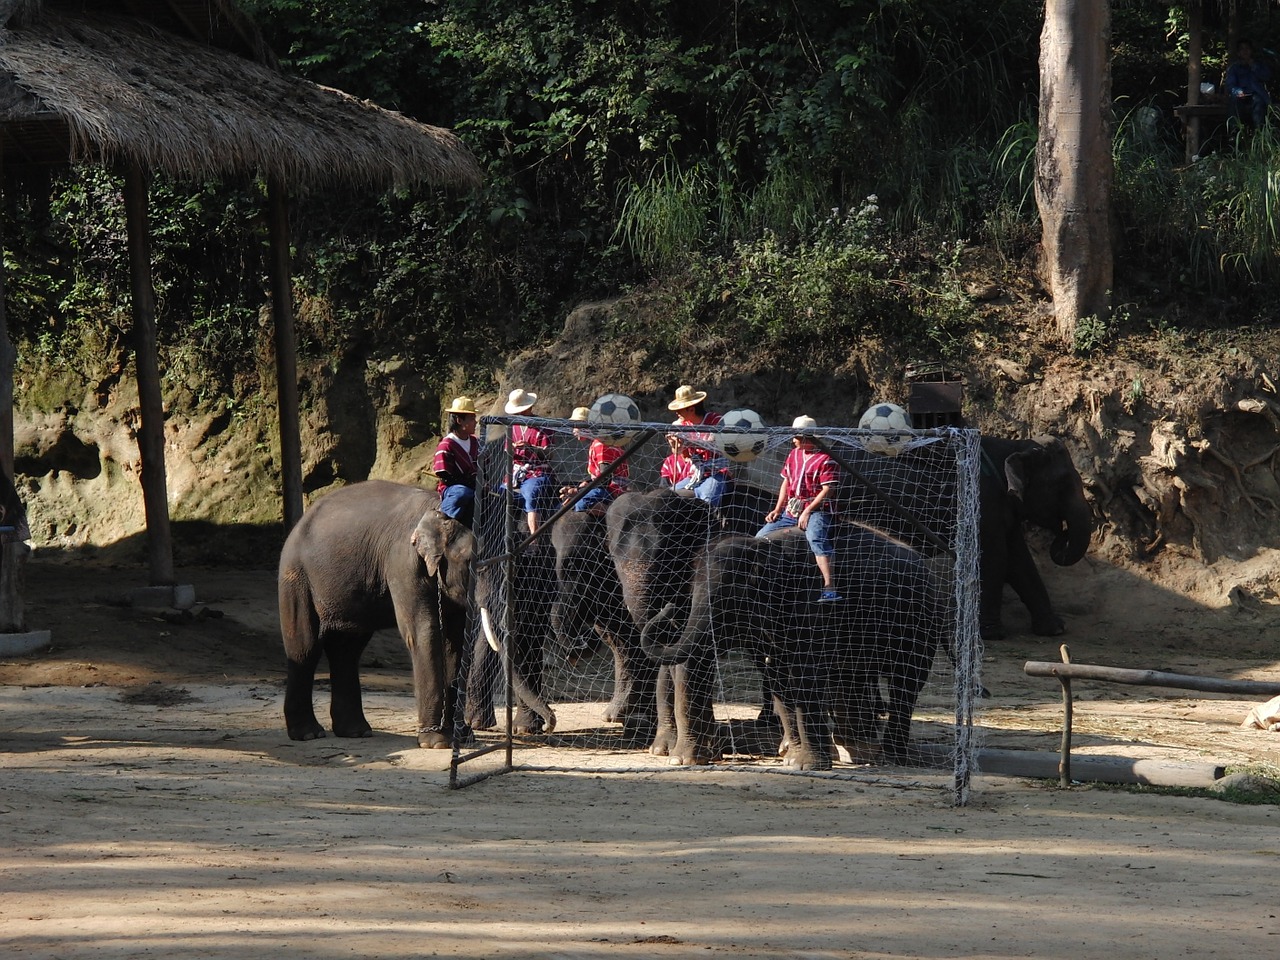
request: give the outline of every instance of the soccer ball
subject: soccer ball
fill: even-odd
[[[718,448],[726,457],[735,462],[749,462],[759,456],[765,449],[767,442],[767,435],[764,431],[766,426],[762,419],[755,411],[746,408],[732,410],[724,415],[715,441]]]
[[[859,429],[878,431],[876,435],[862,438],[863,447],[868,451],[896,457],[911,438],[911,427],[909,415],[902,407],[892,403],[878,403],[865,410],[859,421]]]
[[[640,410],[635,400],[628,396],[618,393],[608,393],[597,398],[589,408],[588,423],[594,425],[624,424],[640,422]],[[593,435],[610,446],[624,446],[634,434],[626,431],[611,432],[603,430],[593,430]]]

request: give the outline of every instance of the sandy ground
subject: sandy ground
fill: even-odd
[[[28,624],[54,631],[51,650],[0,664],[0,946],[6,955],[36,957],[655,957],[1180,957],[1273,955],[1280,944],[1280,908],[1271,879],[1280,859],[1280,807],[1237,805],[1202,796],[1174,796],[981,775],[968,808],[953,808],[945,774],[840,764],[831,775],[783,776],[772,761],[685,771],[636,751],[598,752],[586,773],[575,749],[529,742],[515,752],[525,769],[454,792],[447,788],[448,754],[415,747],[407,678],[395,637],[375,640],[366,679],[374,739],[290,742],[280,717],[282,669],[271,570],[183,570],[202,600],[191,619],[121,606],[117,598],[145,580],[138,568],[58,564],[38,558],[27,567]],[[1086,561],[1051,585],[1070,623],[1075,660],[1219,675],[1280,680],[1275,608],[1203,610]],[[1250,701],[1079,683],[1076,726],[1079,751],[1275,769],[1280,763],[1280,735],[1237,729]],[[1025,678],[1024,660],[1057,658],[1057,643],[1023,635],[1011,610],[1009,639],[986,653],[981,731],[988,745],[1055,750],[1061,711],[1057,682]],[[564,726],[593,725],[592,708],[559,708]]]

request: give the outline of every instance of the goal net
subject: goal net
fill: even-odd
[[[463,666],[464,716],[483,744],[509,725],[522,744],[562,747],[555,764],[583,770],[711,763],[791,770],[871,771],[877,777],[917,777],[922,767],[952,771],[955,803],[967,802],[974,755],[973,710],[979,689],[977,492],[979,453],[977,432],[953,428],[894,432],[835,427],[688,427],[657,423],[609,424],[526,417],[486,417],[481,422],[482,447],[474,524],[479,543],[471,635]],[[533,454],[524,443],[536,429]]]

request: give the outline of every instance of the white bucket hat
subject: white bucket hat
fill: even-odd
[[[537,401],[537,394],[520,389],[516,389],[510,392],[508,401],[505,405],[505,412],[509,415],[515,415],[523,413],[531,409]]]
[[[795,418],[792,424],[792,429],[797,431],[804,430],[810,430],[816,428],[818,425],[815,419],[806,415],[802,415]]]
[[[589,407],[580,406],[574,408],[569,418],[572,422],[583,422],[588,420],[590,413]]]

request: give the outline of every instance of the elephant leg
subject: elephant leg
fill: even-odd
[[[989,519],[984,516],[980,525],[980,580],[979,617],[980,635],[983,643],[1003,640],[1002,616],[1001,612],[1008,560],[1007,554],[1008,543],[1013,537],[1004,535],[1004,519],[997,515]],[[1017,538],[1021,540],[1021,531],[1016,531]]]
[[[913,713],[920,693],[927,679],[927,669],[921,669],[904,664],[900,670],[889,677],[888,684],[889,699],[887,714],[882,735],[882,747],[884,758],[892,763],[907,763],[910,758],[910,727]]]
[[[790,708],[793,738],[785,757],[785,765],[804,770],[830,770],[832,765],[832,734],[824,697],[825,689],[812,683],[818,674],[812,672],[817,665],[806,662],[794,665],[785,677],[780,677],[778,698]]]
[[[670,666],[662,665],[658,669],[655,681],[655,692],[654,696],[656,723],[654,739],[649,749],[651,754],[658,756],[669,756],[675,747],[677,740],[677,734],[674,711],[674,694]]]
[[[465,722],[472,730],[489,730],[498,726],[494,705],[494,696],[501,665],[499,656],[489,645],[480,631],[473,646],[471,659],[466,672],[465,695]]]
[[[877,677],[873,674],[853,673],[845,672],[831,697],[831,713],[834,741],[851,752],[865,753],[873,749],[879,740],[878,721],[879,694]]]
[[[415,698],[417,709],[417,739],[420,747],[431,749],[451,748],[453,744],[453,719],[451,705],[455,667],[451,669],[446,663],[451,659],[457,661],[446,648],[443,625],[436,622],[434,612],[415,611],[408,634],[402,625],[402,635],[413,637],[413,642],[408,645],[413,669]]]
[[[519,638],[512,654],[512,671],[524,681],[523,690],[516,689],[516,709],[513,721],[514,731],[519,734],[539,734],[545,731],[546,725],[543,717],[535,707],[542,702],[543,652],[541,638],[529,635]]]
[[[712,705],[712,674],[710,662],[691,661],[685,664],[672,666],[671,673],[677,741],[669,755],[673,765],[704,765],[721,758],[723,751],[717,740]]]
[[[1016,530],[1010,538],[1008,549],[1007,581],[1013,588],[1030,615],[1033,633],[1040,636],[1058,636],[1065,632],[1064,620],[1053,611],[1050,599],[1033,557],[1020,530]]]
[[[372,728],[363,714],[359,672],[360,657],[372,634],[366,632],[358,634],[345,633],[327,636],[324,643],[326,657],[329,663],[331,684],[331,717],[333,732],[337,737],[364,738],[372,736]]]
[[[284,709],[288,737],[293,740],[312,740],[326,737],[326,732],[315,716],[313,701],[314,678],[318,663],[323,653],[323,648],[317,643],[309,651],[302,662],[288,659]]]
[[[794,717],[790,709],[779,695],[775,694],[773,698],[773,709],[781,727],[782,735],[776,754],[781,757],[785,757],[796,741]]]
[[[629,622],[601,633],[613,653],[614,659],[614,694],[604,713],[604,721],[622,723],[624,743],[637,746],[652,740],[656,731],[655,682],[658,667],[640,651],[633,625]]]

